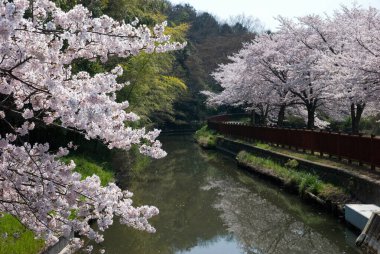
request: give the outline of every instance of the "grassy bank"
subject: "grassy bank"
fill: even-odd
[[[114,181],[114,173],[110,168],[107,163],[100,163],[88,157],[86,157],[78,155],[72,155],[74,156],[69,156],[62,159],[65,163],[69,163],[72,159],[75,162],[76,166],[75,171],[81,174],[83,179],[94,174],[98,175],[100,179],[103,186],[107,185],[107,183]]]
[[[239,163],[258,171],[262,174],[270,176],[279,180],[285,185],[297,189],[300,195],[304,195],[306,193],[311,193],[325,201],[333,202],[339,204],[341,204],[350,199],[350,195],[343,189],[321,180],[317,175],[302,171],[297,170],[298,164],[297,160],[289,160],[286,164],[282,165],[268,158],[262,158],[246,152],[242,151],[236,156]]]
[[[207,124],[200,129],[197,131],[196,131],[194,136],[198,144],[205,148],[212,148],[216,146],[217,136],[215,132],[209,129],[208,130]]]
[[[44,241],[40,239],[35,239],[35,236],[33,232],[29,230],[15,218],[8,214],[4,214],[0,219],[0,254],[33,254],[40,253],[44,246]],[[63,162],[67,163],[73,160],[76,165],[75,171],[81,174],[83,179],[94,174],[99,176],[103,186],[110,182],[114,181],[114,173],[111,171],[106,163],[99,163],[87,157],[77,155],[73,156],[69,156],[62,159]]]
[[[44,241],[40,239],[35,239],[34,233],[23,226],[17,219],[12,216],[8,214],[4,214],[0,219],[0,254],[9,254],[13,253],[22,254],[30,254],[39,253],[43,249],[44,245]]]

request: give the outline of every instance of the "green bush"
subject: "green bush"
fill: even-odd
[[[307,191],[312,193],[315,194],[319,194],[319,193],[323,187],[322,183],[319,179],[318,176],[307,173],[301,172],[300,182],[298,184],[300,194],[301,193],[303,193]]]
[[[214,147],[216,146],[217,136],[214,131],[210,130],[207,125],[205,125],[200,129],[197,131],[196,131],[194,136],[197,141],[201,146],[209,148]]]
[[[285,167],[292,168],[290,169],[294,169],[298,168],[299,164],[297,160],[293,159],[289,159],[285,164]]]

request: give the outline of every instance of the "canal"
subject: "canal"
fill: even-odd
[[[278,187],[255,177],[237,167],[233,159],[218,152],[203,150],[194,143],[191,136],[161,136],[164,148],[169,154],[166,158],[154,161],[136,172],[128,181],[120,181],[133,192],[135,205],[147,204],[157,206],[161,213],[150,221],[158,231],[154,235],[127,228],[116,223],[105,232],[105,240],[100,247],[113,254],[154,254],[158,253],[171,254],[229,254],[252,253],[263,254],[319,253],[323,254],[350,253],[360,253],[353,243],[357,235],[345,227],[335,218],[311,206],[301,203],[298,197],[287,193]]]

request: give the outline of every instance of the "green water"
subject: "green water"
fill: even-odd
[[[261,180],[239,169],[233,159],[216,152],[202,150],[193,142],[191,136],[169,136],[160,138],[168,154],[166,158],[154,161],[148,166],[135,173],[131,179],[120,182],[134,193],[134,203],[139,204],[148,204],[157,206],[160,210],[160,215],[150,221],[158,231],[154,235],[130,229],[116,223],[105,232],[105,240],[100,247],[112,254],[149,254],[153,253],[182,254],[196,254],[213,253],[217,254],[264,253],[288,254],[297,253],[360,253],[354,246],[356,235],[332,217],[309,205],[302,204],[297,196],[288,194],[272,184]]]

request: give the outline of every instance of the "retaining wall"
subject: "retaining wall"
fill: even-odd
[[[343,168],[334,167],[305,160],[271,151],[259,148],[234,140],[218,137],[216,148],[221,151],[226,152],[232,155],[236,156],[239,152],[244,150],[261,157],[269,157],[281,163],[285,163],[290,159],[296,159],[299,163],[299,170],[305,171],[316,174],[324,181],[329,182],[337,186],[340,186],[349,190],[351,195],[355,198],[364,203],[370,203],[380,206],[380,181]]]

